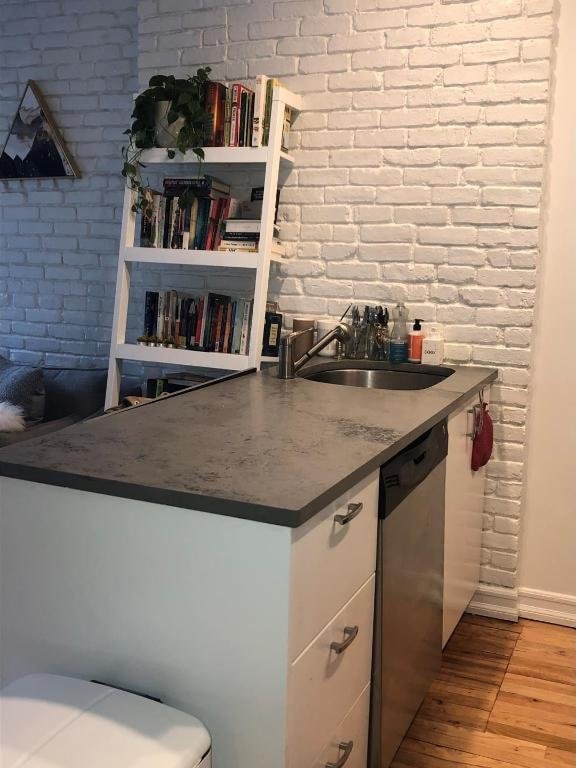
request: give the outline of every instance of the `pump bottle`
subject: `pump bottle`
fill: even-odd
[[[424,335],[421,326],[422,320],[418,319],[415,319],[413,327],[408,336],[408,361],[411,363],[422,363],[422,351]]]

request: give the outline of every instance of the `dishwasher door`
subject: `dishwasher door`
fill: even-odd
[[[443,618],[444,503],[445,461],[447,450],[447,422],[442,422],[394,458],[381,469],[372,688],[369,768],[388,768],[441,663]]]

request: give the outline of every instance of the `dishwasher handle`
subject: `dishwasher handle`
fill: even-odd
[[[419,446],[408,454],[403,456],[403,462],[398,472],[399,480],[399,487],[406,489],[412,489],[421,483],[434,468],[437,463],[437,452],[429,447],[421,447]]]
[[[446,421],[442,421],[402,451],[381,468],[380,485],[379,517],[384,518],[396,508],[446,457],[448,444],[448,434]]]

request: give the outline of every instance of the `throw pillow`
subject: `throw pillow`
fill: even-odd
[[[9,402],[0,402],[0,432],[14,432],[23,431],[25,427],[22,408],[19,407]]]
[[[0,402],[6,401],[22,408],[25,419],[33,415],[34,405],[38,395],[43,392],[43,377],[42,370],[26,366],[16,365],[8,361],[2,360],[0,364]]]

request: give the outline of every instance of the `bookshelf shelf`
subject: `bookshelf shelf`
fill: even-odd
[[[117,347],[116,353],[119,359],[161,364],[231,370],[243,370],[249,367],[249,355],[229,354],[160,347],[152,347],[133,344],[122,344]]]
[[[109,408],[117,405],[120,391],[122,364],[124,360],[167,365],[237,371],[260,367],[261,362],[277,362],[276,358],[265,358],[261,355],[270,266],[271,261],[282,261],[283,256],[273,251],[275,209],[280,167],[289,168],[295,160],[291,155],[281,149],[286,105],[296,113],[301,111],[301,99],[280,86],[273,87],[269,129],[269,145],[262,147],[207,147],[200,169],[197,156],[190,152],[169,158],[167,149],[157,148],[144,151],[140,159],[145,164],[186,164],[192,166],[194,174],[206,173],[211,165],[238,170],[242,166],[261,167],[264,174],[264,187],[260,231],[260,250],[256,252],[192,250],[142,247],[134,246],[135,216],[131,209],[133,200],[131,189],[125,189],[121,235],[105,407]],[[126,342],[126,332],[132,267],[133,263],[170,264],[199,267],[248,269],[254,271],[253,301],[249,334],[248,354],[241,355],[159,347],[149,347]]]
[[[257,269],[262,259],[261,253],[256,252],[222,251],[192,250],[142,247],[125,247],[123,251],[125,261],[132,262],[162,264],[171,264],[197,266],[220,267],[246,269]],[[282,256],[273,253],[270,257],[270,261],[282,261]]]
[[[269,161],[270,153],[269,147],[208,147],[204,148],[205,157],[201,164],[202,168],[206,165],[265,165]],[[139,160],[145,164],[199,164],[198,157],[191,151],[182,154],[177,151],[174,158],[168,158],[168,149],[160,148],[153,148],[143,152]],[[291,154],[282,150],[279,154],[280,164],[291,164],[295,161]]]

